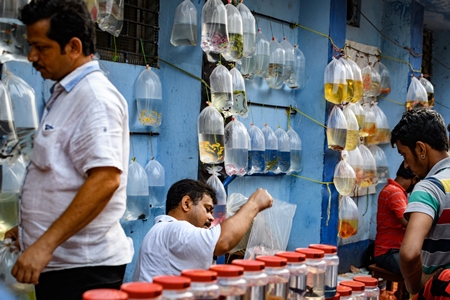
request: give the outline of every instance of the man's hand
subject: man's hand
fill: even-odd
[[[39,241],[38,241],[32,245],[19,256],[12,270],[12,275],[16,278],[18,282],[27,283],[38,284],[38,280],[41,273],[43,269],[47,266],[50,261],[52,257],[52,252],[47,249],[49,248],[39,244]]]
[[[258,208],[259,212],[267,208],[271,207],[273,203],[273,199],[271,195],[269,194],[267,190],[260,188],[258,188],[250,197],[247,202],[251,202],[255,203]]]
[[[18,226],[16,226],[12,228],[5,233],[5,239],[9,238],[14,241],[14,246],[18,249],[20,250],[20,248],[18,234]]]

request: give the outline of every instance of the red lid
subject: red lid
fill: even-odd
[[[287,259],[288,262],[293,263],[306,261],[305,260],[306,255],[302,253],[296,252],[291,252],[285,251],[287,252],[280,252],[276,253],[276,256],[282,257]]]
[[[214,265],[210,267],[210,270],[217,272],[218,277],[237,277],[243,275],[244,269],[244,268],[239,266],[233,265],[224,265],[220,264],[222,265]]]
[[[257,256],[255,260],[264,262],[266,267],[279,267],[286,266],[287,264],[287,259],[282,257],[274,256]]]
[[[330,298],[325,298],[325,300],[340,300],[340,294],[336,292],[334,296]]]
[[[367,276],[357,276],[352,279],[355,281],[364,283],[366,287],[377,287],[378,285],[378,280],[375,278]]]
[[[298,248],[294,251],[296,252],[303,253],[306,257],[306,259],[316,259],[323,258],[324,256],[324,252],[325,251],[316,249],[308,248]]]
[[[177,290],[182,289],[189,288],[191,280],[189,278],[181,276],[175,276],[171,275],[173,276],[157,276],[153,278],[153,283],[157,283],[161,285],[162,285],[163,289],[166,290]]]
[[[142,299],[155,298],[161,295],[163,287],[159,284],[146,282],[130,282],[121,285],[121,290],[127,293],[130,298],[138,299]]]
[[[344,281],[340,282],[340,285],[343,285],[351,288],[353,292],[354,291],[361,291],[361,292],[365,290],[365,284],[361,282],[354,281],[350,281],[350,280],[348,281]]]
[[[84,300],[127,300],[129,296],[125,292],[113,289],[92,289],[94,290],[90,290],[83,293],[82,298]]]
[[[312,244],[308,246],[310,247],[308,248],[316,249],[324,251],[325,254],[336,254],[337,252],[337,247],[332,245],[322,244]]]
[[[232,261],[232,265],[236,265],[244,268],[244,271],[260,271],[265,269],[265,263],[261,261],[253,260],[236,259]]]
[[[352,293],[352,289],[350,287],[342,285],[338,285],[337,288],[337,292],[342,296],[350,296]]]
[[[180,275],[190,278],[192,282],[213,282],[217,280],[217,272],[208,270],[194,269],[192,270],[183,270]]]

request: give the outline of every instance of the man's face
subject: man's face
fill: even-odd
[[[33,67],[40,72],[42,77],[45,79],[51,79],[55,81],[58,81],[65,77],[70,71],[71,62],[67,53],[69,52],[65,51],[66,54],[61,54],[61,48],[57,42],[47,37],[47,33],[50,27],[50,19],[43,19],[26,26],[27,32],[27,40],[31,47],[28,56],[28,60],[33,63]],[[70,47],[66,44],[66,48]]]
[[[209,228],[214,220],[213,213],[214,205],[211,197],[205,194],[200,201],[195,206],[191,201],[192,208],[189,213],[189,219],[188,221],[192,224],[197,227]]]
[[[426,166],[425,161],[421,161],[419,158],[417,153],[411,151],[410,148],[404,145],[399,141],[397,141],[396,144],[397,150],[398,148],[398,153],[403,156],[404,160],[404,164],[405,168],[409,168],[419,179],[421,179],[425,178],[429,171]]]

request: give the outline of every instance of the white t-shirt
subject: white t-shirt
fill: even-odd
[[[47,103],[41,122],[34,139],[34,151],[25,178],[20,197],[19,241],[22,249],[26,249],[42,235],[68,207],[87,178],[87,171],[96,167],[115,167],[121,171],[119,187],[101,213],[90,223],[56,249],[50,262],[44,271],[55,270],[78,267],[102,265],[121,265],[131,262],[134,250],[131,239],[127,238],[119,222],[126,208],[126,186],[128,169],[129,147],[128,109],[126,100],[101,72],[97,61],[92,61],[81,66],[54,85],[51,99]]]
[[[146,235],[142,243],[135,270],[133,277],[133,281],[140,281],[151,282],[154,276],[163,275],[179,275],[182,270],[191,269],[208,269],[212,263],[214,250],[221,233],[221,229],[220,224],[209,229],[196,227],[187,221],[180,221],[168,215],[163,215],[155,218],[155,224]]]

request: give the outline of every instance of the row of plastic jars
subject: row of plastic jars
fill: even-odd
[[[367,300],[378,300],[380,297],[380,290],[378,287],[378,280],[375,278],[367,276],[356,276],[351,280],[339,282],[338,291],[341,295],[341,299]],[[340,286],[347,287],[351,289],[351,298],[342,298],[342,295],[347,293],[341,290]]]

